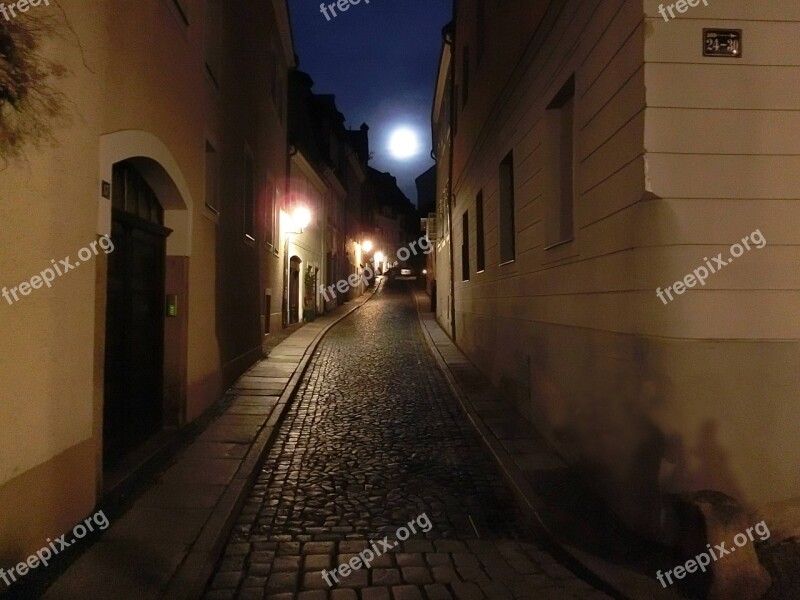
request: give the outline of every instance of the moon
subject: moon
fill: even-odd
[[[390,139],[389,148],[392,155],[396,158],[402,160],[410,158],[416,155],[419,151],[419,142],[417,133],[407,127],[397,129],[393,132]]]

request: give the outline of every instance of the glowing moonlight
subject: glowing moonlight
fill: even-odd
[[[418,153],[419,149],[419,142],[416,133],[410,129],[406,128],[395,130],[390,139],[389,149],[393,156],[398,159],[406,159],[412,157]]]

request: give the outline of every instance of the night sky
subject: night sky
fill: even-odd
[[[344,114],[348,128],[355,129],[364,121],[370,126],[370,141],[373,158],[369,166],[395,174],[403,191],[416,204],[415,178],[433,164],[430,155],[431,146],[430,119],[434,88],[442,42],[441,30],[451,19],[452,0],[371,0],[367,5],[364,0],[328,21],[320,10],[321,0],[289,0],[295,48],[300,61],[300,69],[310,74],[315,83],[315,93],[335,93],[338,108]],[[417,131],[420,142],[419,153],[413,159],[397,160],[388,151],[389,138],[394,129],[403,125]]]

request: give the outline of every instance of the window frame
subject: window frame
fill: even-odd
[[[516,196],[515,183],[514,152],[512,149],[502,160],[499,167],[498,221],[499,266],[507,265],[516,261]],[[504,241],[510,245],[509,253],[504,250]]]
[[[486,265],[485,246],[484,204],[483,190],[480,190],[476,197],[475,219],[476,227],[476,273],[481,273],[485,272]]]

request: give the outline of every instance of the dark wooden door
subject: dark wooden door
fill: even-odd
[[[113,217],[112,236],[115,249],[109,256],[106,328],[104,428],[104,459],[106,466],[111,465],[128,451],[161,428],[163,411],[163,369],[165,244],[169,229],[115,209]]]
[[[300,300],[299,296],[300,282],[300,266],[301,262],[298,257],[292,257],[290,263],[290,277],[289,300],[289,306],[290,316],[289,323],[299,323]]]

